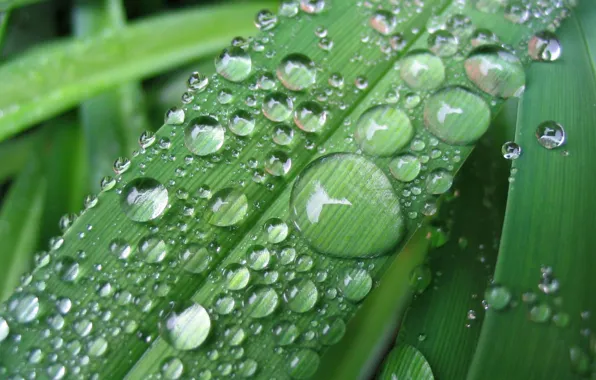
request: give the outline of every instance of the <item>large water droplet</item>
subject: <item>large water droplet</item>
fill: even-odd
[[[265,96],[263,101],[262,110],[265,117],[272,121],[277,122],[281,122],[287,120],[291,116],[293,108],[293,101],[286,95],[282,93],[278,92],[274,92]]]
[[[409,87],[415,90],[431,90],[440,86],[445,78],[445,68],[441,59],[428,51],[415,51],[406,56],[401,63],[400,75]]]
[[[276,292],[272,288],[265,286],[255,286],[250,288],[244,302],[244,308],[249,316],[253,318],[263,318],[273,313],[277,307],[279,302],[279,298]]]
[[[361,156],[350,154],[332,154],[318,159],[310,164],[295,182],[291,196],[290,206],[296,227],[312,247],[322,253],[348,258],[376,256],[387,252],[399,242],[403,236],[405,228],[399,202],[387,177],[376,165]],[[368,220],[375,220],[374,225]]]
[[[211,213],[207,220],[210,224],[223,227],[237,224],[244,220],[248,211],[248,200],[245,194],[240,190],[233,188],[226,188],[219,191],[213,195],[208,206],[208,211]]]
[[[200,156],[204,156],[212,154],[218,151],[223,145],[225,138],[225,130],[217,120],[210,116],[201,116],[192,120],[191,120],[185,130],[185,139],[184,141],[187,148],[193,153]]]
[[[326,122],[327,117],[327,113],[319,103],[312,101],[305,101],[297,107],[294,113],[294,121],[299,128],[306,132],[317,132],[321,131]]]
[[[566,139],[566,134],[564,129],[562,125],[554,121],[545,121],[538,126],[535,134],[538,141],[542,146],[548,149],[553,149],[559,147],[565,143]]]
[[[165,257],[167,253],[167,246],[163,239],[151,235],[143,238],[141,240],[138,244],[138,249],[140,256],[145,262],[150,263],[158,263],[162,261]]]
[[[404,182],[408,182],[412,181],[416,179],[421,169],[421,163],[419,159],[415,156],[408,154],[404,154],[406,155],[399,156],[393,159],[389,164],[389,168],[393,176],[400,181]]]
[[[391,13],[387,11],[383,10],[377,10],[371,17],[369,21],[370,25],[378,32],[383,35],[389,35],[394,31],[397,26],[397,20],[395,16]]]
[[[206,339],[209,334],[211,327],[211,320],[209,315],[205,309],[200,305],[195,303],[190,306],[181,310],[175,310],[168,314],[160,323],[160,331],[163,338],[174,348],[180,350],[191,350],[200,346]]]
[[[250,76],[252,68],[252,61],[250,55],[240,47],[231,47],[223,50],[215,59],[215,66],[217,73],[226,79],[233,82],[241,82]]]
[[[424,110],[424,118],[425,126],[436,136],[443,141],[452,144],[468,144],[474,142],[484,134],[489,127],[490,119],[490,110],[488,106],[481,97],[461,87],[446,87],[433,94],[426,102]]]
[[[288,235],[289,229],[286,223],[282,220],[278,218],[271,218],[265,222],[264,226],[264,230],[266,234],[268,243],[277,244],[284,241]]]
[[[39,317],[40,307],[39,297],[31,294],[18,293],[12,302],[10,302],[10,308],[16,320],[20,323],[27,323],[31,322]]]
[[[346,299],[357,302],[365,298],[372,288],[372,279],[370,275],[366,270],[358,268],[348,268],[343,271],[343,274],[340,275],[338,287]]]
[[[428,175],[426,182],[426,189],[429,194],[443,194],[451,188],[453,181],[453,175],[447,171],[443,169],[436,169]]]
[[[308,57],[302,54],[290,54],[283,58],[277,68],[276,73],[278,78],[285,87],[294,91],[302,91],[314,85],[316,81],[316,69],[312,60]]]
[[[528,44],[528,53],[533,60],[540,61],[555,61],[560,57],[561,51],[561,45],[556,35],[549,31],[542,31],[535,34],[530,40]]]
[[[230,115],[229,127],[230,131],[236,135],[241,136],[245,136],[250,135],[253,131],[255,127],[255,120],[253,116],[248,112],[243,110],[239,110]]]
[[[240,264],[234,263],[229,265],[225,268],[224,273],[225,285],[228,290],[241,290],[245,288],[248,284],[250,280],[250,271],[244,266]]]
[[[144,222],[155,219],[161,216],[165,210],[168,204],[168,190],[158,181],[149,177],[141,177],[133,180],[128,183],[123,190],[120,203],[123,211],[129,219],[139,222]]]
[[[523,92],[525,88],[525,71],[519,59],[513,54],[499,47],[493,46],[482,46],[472,52],[465,62],[465,68],[467,76],[475,85],[483,91],[491,95],[506,98],[514,96],[520,96]]]
[[[289,283],[283,295],[286,302],[290,310],[299,313],[303,313],[312,309],[318,300],[318,291],[314,283],[308,279],[296,279]]]
[[[370,155],[387,156],[393,155],[403,149],[409,142],[413,136],[414,130],[408,116],[401,110],[389,105],[380,105],[369,108],[361,115],[357,122],[354,136],[361,149]]]

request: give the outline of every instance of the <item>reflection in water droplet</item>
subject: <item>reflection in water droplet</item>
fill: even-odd
[[[252,66],[252,61],[250,55],[241,48],[239,47],[232,47],[223,50],[215,59],[215,66],[217,73],[226,79],[233,82],[240,82],[246,79],[251,74]]]
[[[483,91],[491,95],[504,98],[508,98],[513,96],[517,97],[521,95],[525,88],[525,71],[519,59],[513,54],[499,47],[493,46],[482,46],[472,52],[465,62],[465,68],[467,76],[475,85]]]
[[[484,134],[489,127],[490,119],[490,110],[488,106],[482,98],[462,87],[447,87],[440,90],[434,94],[426,101],[424,109],[424,118],[425,126],[437,137],[443,141],[452,144],[468,144],[474,142]]]
[[[222,227],[231,226],[239,223],[246,218],[248,210],[248,200],[245,194],[239,190],[234,188],[225,188],[214,194],[210,200],[208,207],[210,214],[208,218],[208,222],[213,225]]]
[[[277,307],[279,302],[279,298],[276,292],[271,288],[264,286],[255,286],[250,288],[244,301],[244,310],[246,311],[247,315],[253,318],[263,318],[273,313]]]
[[[67,256],[63,256],[58,259],[55,267],[56,271],[59,275],[60,279],[66,282],[72,282],[76,280],[79,274],[79,264],[76,260],[71,257]]]
[[[400,181],[404,182],[408,182],[412,181],[416,179],[421,169],[421,163],[419,159],[415,156],[409,154],[405,154],[397,157],[392,160],[389,164],[389,168],[391,173],[393,177]]]
[[[266,268],[269,264],[271,257],[270,251],[266,247],[259,245],[255,245],[250,248],[247,253],[247,263],[250,268],[254,270],[262,270]]]
[[[445,78],[445,68],[441,59],[428,51],[414,51],[406,56],[401,63],[400,74],[401,77],[412,90],[431,90],[440,86],[443,82]]]
[[[535,34],[530,40],[528,44],[528,52],[531,58],[536,61],[555,61],[560,57],[561,51],[561,45],[556,35],[549,31],[542,31]]]
[[[209,253],[208,249],[197,244],[189,244],[180,256],[184,264],[183,269],[191,273],[198,274],[203,272],[208,269],[209,265],[212,260],[212,257]]]
[[[315,285],[311,280],[305,279],[295,279],[289,283],[283,294],[285,302],[286,302],[290,310],[299,313],[303,313],[312,309],[318,300],[318,291]]]
[[[377,10],[370,19],[369,22],[372,28],[378,32],[383,35],[389,35],[394,31],[397,26],[397,20],[395,16],[391,13],[387,11],[383,10]]]
[[[185,138],[184,142],[186,147],[193,153],[200,156],[204,156],[212,154],[218,151],[223,145],[225,138],[225,130],[217,120],[210,116],[201,116],[192,120],[191,120],[185,130]]]
[[[39,317],[40,307],[40,303],[38,297],[32,294],[18,293],[14,297],[10,302],[9,307],[18,323],[27,323],[31,322]]]
[[[255,18],[255,24],[259,30],[267,31],[273,29],[277,25],[278,19],[275,14],[268,10],[263,10],[258,12]]]
[[[288,235],[289,229],[286,223],[282,220],[278,218],[271,218],[265,222],[264,226],[264,230],[266,233],[268,243],[276,244],[280,243],[284,241]]]
[[[548,149],[554,149],[564,144],[566,140],[566,134],[564,129],[562,125],[554,121],[545,121],[538,126],[535,134],[538,141],[542,146]]]
[[[395,195],[391,184],[385,175],[375,164],[361,156],[350,154],[333,154],[316,159],[306,168],[295,182],[291,196],[290,207],[296,227],[311,246],[321,253],[348,258],[376,256],[385,253],[395,246],[403,237],[405,226],[398,199]],[[376,220],[375,225],[371,224],[367,220]]]
[[[175,310],[168,314],[160,323],[160,332],[163,338],[174,348],[180,350],[191,350],[200,346],[206,339],[209,334],[211,327],[211,320],[209,314],[201,305],[195,303],[185,309]]]
[[[288,173],[291,168],[292,162],[290,157],[286,153],[279,151],[275,151],[270,153],[267,157],[265,161],[265,170],[270,174],[274,176],[283,176]]]
[[[366,270],[358,268],[346,268],[339,279],[338,287],[346,299],[355,302],[357,302],[365,298],[372,288],[372,279],[370,275]]]
[[[272,121],[277,122],[282,122],[288,119],[291,115],[293,108],[293,103],[291,99],[286,95],[282,93],[278,92],[274,92],[265,96],[263,101],[262,110],[265,117]]]
[[[426,182],[426,189],[429,194],[443,194],[451,188],[453,181],[453,176],[447,171],[443,169],[436,169],[428,175]]]
[[[296,126],[306,132],[317,132],[321,131],[326,122],[327,117],[327,113],[319,103],[312,101],[306,101],[297,106],[294,115],[294,119]]]
[[[301,349],[290,354],[287,360],[287,366],[288,374],[294,379],[308,379],[312,377],[318,368],[320,361],[318,354],[314,351],[309,349]]]
[[[255,120],[253,116],[249,112],[242,110],[238,110],[231,115],[229,121],[228,127],[233,134],[240,136],[245,136],[250,135],[253,131],[255,127]]]
[[[414,130],[408,116],[401,110],[389,105],[378,105],[370,108],[363,113],[357,121],[354,136],[356,141],[362,150],[370,155],[385,156],[393,155],[403,149],[409,142],[413,136]]]
[[[168,204],[168,191],[161,183],[154,179],[149,177],[141,177],[130,181],[125,187],[122,193],[120,205],[123,211],[128,218],[134,221],[140,222],[144,222],[155,219],[161,216],[165,210]]]
[[[302,91],[312,86],[316,81],[316,69],[312,60],[308,57],[302,54],[290,54],[283,58],[277,68],[276,71],[277,76],[280,81],[287,89],[295,91]]]
[[[138,244],[138,249],[140,256],[145,262],[150,263],[158,263],[162,261],[165,257],[167,253],[167,246],[164,240],[152,235],[143,238]]]
[[[234,263],[229,265],[225,268],[224,273],[225,285],[228,290],[241,290],[245,288],[248,284],[250,280],[250,271],[244,266],[240,264]]]
[[[522,24],[528,21],[530,14],[528,7],[524,4],[519,3],[515,4],[516,3],[505,6],[505,18],[514,23],[518,24]]]
[[[501,151],[504,158],[508,160],[513,160],[517,159],[521,155],[522,151],[521,147],[516,143],[514,142],[505,142],[502,146]]]

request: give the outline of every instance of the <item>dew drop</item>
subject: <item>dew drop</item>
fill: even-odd
[[[405,57],[401,63],[400,74],[401,77],[412,90],[431,90],[440,86],[443,82],[445,78],[445,69],[442,59],[427,51],[414,51]]]
[[[297,91],[302,91],[309,88],[315,84],[316,80],[316,69],[313,61],[308,57],[302,54],[290,54],[282,59],[276,70],[277,77],[283,85],[285,87],[290,90]]]
[[[225,130],[217,120],[210,116],[201,116],[190,121],[184,131],[185,135],[184,144],[193,153],[200,156],[204,156],[212,154],[218,151],[223,146],[225,138]]]
[[[282,146],[286,146],[292,143],[294,137],[294,133],[293,129],[286,124],[279,124],[275,126],[274,125],[274,129],[272,138],[275,143]]]
[[[519,3],[513,3],[515,4],[510,4],[505,7],[505,18],[512,22],[516,24],[522,24],[528,21],[530,14],[529,10],[526,5]]]
[[[250,55],[240,47],[231,47],[223,50],[215,59],[215,66],[217,73],[226,79],[232,82],[241,82],[250,76],[252,69],[252,61]]]
[[[274,176],[283,176],[287,174],[291,168],[292,162],[290,157],[286,153],[279,151],[272,151],[267,157],[265,161],[265,170],[270,174]]]
[[[327,4],[325,2],[329,0],[300,0],[300,8],[305,12],[311,14],[316,14],[320,13],[325,10]]]
[[[200,346],[206,339],[209,334],[211,327],[211,319],[204,307],[194,302],[191,306],[180,310],[175,310],[169,313],[160,323],[160,332],[163,338],[174,348],[180,350],[192,350]]]
[[[517,97],[521,95],[525,88],[525,71],[519,59],[513,54],[499,47],[491,46],[482,46],[472,52],[465,62],[465,68],[467,77],[481,90],[491,95],[504,98],[508,98],[513,96]]]
[[[240,136],[247,136],[251,134],[254,130],[255,126],[255,120],[253,116],[249,112],[242,110],[238,110],[231,115],[229,121],[229,125],[228,127],[233,134]]]
[[[388,35],[394,32],[394,31],[397,26],[397,20],[395,16],[390,12],[383,10],[378,10],[370,18],[369,22],[372,28],[378,32],[383,35]]]
[[[434,195],[442,194],[446,192],[451,188],[453,181],[453,175],[447,171],[443,169],[437,169],[428,174],[426,181],[426,191],[430,194],[436,194]]]
[[[561,56],[561,45],[556,35],[549,31],[542,31],[535,34],[530,40],[528,44],[528,52],[531,58],[536,61],[555,61]]]
[[[508,288],[504,286],[500,285],[493,285],[485,290],[484,297],[489,307],[495,310],[502,310],[506,308],[511,302],[512,296]]]
[[[342,319],[338,318],[328,318],[321,323],[320,328],[320,340],[323,345],[333,345],[339,342],[344,335],[346,330],[346,324]]]
[[[290,354],[287,360],[288,374],[294,379],[309,379],[314,375],[320,363],[320,359],[318,355],[315,351],[308,349],[301,349]]]
[[[504,158],[508,160],[516,160],[521,155],[522,151],[521,147],[516,143],[514,142],[507,142],[502,145],[501,151]]]
[[[414,134],[414,130],[409,118],[404,112],[399,109],[389,105],[380,105],[369,108],[361,115],[357,122],[354,137],[361,149],[368,154],[379,156],[389,156],[399,152],[409,143]]]
[[[338,287],[346,299],[355,302],[357,302],[365,298],[372,288],[372,279],[370,275],[366,270],[358,268],[349,268],[344,270],[342,275],[340,277]]]
[[[327,113],[319,103],[312,101],[305,101],[299,105],[294,112],[294,119],[296,126],[302,130],[309,133],[320,132],[326,123],[327,117]]]
[[[273,29],[277,25],[278,19],[275,14],[268,10],[263,10],[258,12],[255,19],[255,24],[259,30],[267,31]]]
[[[272,121],[277,122],[282,122],[286,120],[291,116],[293,108],[293,103],[291,99],[286,95],[280,92],[274,92],[265,96],[263,101],[262,110],[265,117]]]
[[[471,143],[477,140],[485,133],[489,126],[490,120],[490,110],[488,106],[482,98],[462,87],[456,87],[454,86],[441,89],[430,97],[426,102],[424,109],[424,122],[429,131],[441,140],[448,143],[462,145]]]
[[[444,30],[438,30],[429,36],[428,41],[428,46],[431,51],[437,55],[441,57],[449,57],[455,54],[458,50],[458,40],[451,32]]]
[[[120,205],[122,210],[129,219],[139,222],[144,222],[158,218],[163,214],[168,204],[168,191],[161,183],[154,179],[149,177],[141,177],[130,181],[125,187],[122,193]]]
[[[269,243],[276,244],[283,242],[287,238],[289,231],[287,224],[282,220],[278,218],[271,218],[265,222],[264,226],[264,230],[266,234],[267,240]]]
[[[161,369],[161,373],[165,379],[174,380],[179,379],[182,375],[184,371],[184,366],[182,362],[179,358],[175,357],[171,357],[166,359],[162,362]]]
[[[182,108],[174,107],[169,109],[166,113],[165,118],[165,123],[171,125],[180,125],[184,123],[185,119],[185,112]]]
[[[565,143],[566,139],[566,134],[564,129],[562,125],[554,121],[545,121],[538,126],[535,133],[537,139],[540,145],[547,149],[553,149],[557,148],[561,146]]]
[[[290,199],[290,207],[295,225],[302,235],[313,248],[322,253],[346,258],[371,257],[386,253],[402,239],[405,227],[399,201],[388,178],[375,164],[361,156],[350,154],[332,154],[319,158],[308,165],[295,182]],[[374,225],[367,221],[376,220]]]
[[[222,227],[230,226],[238,224],[246,218],[248,210],[248,200],[245,194],[241,191],[235,188],[225,188],[214,194],[211,199],[208,206],[208,210],[210,214],[207,219],[210,224]]]
[[[410,182],[417,178],[420,172],[421,168],[421,162],[416,156],[408,154],[404,154],[395,158],[390,161],[389,166],[390,171],[394,178],[400,181],[405,182]]]
[[[263,318],[273,313],[279,305],[279,298],[276,292],[272,288],[265,286],[254,286],[248,290],[244,303],[244,309],[249,316],[253,318]]]
[[[197,244],[191,244],[181,253],[181,258],[184,263],[183,269],[191,273],[197,274],[202,273],[207,270],[212,259],[208,249]]]
[[[29,323],[33,321],[39,317],[40,311],[40,305],[39,298],[35,295],[23,293],[17,294],[12,302],[10,302],[10,308],[17,322],[22,323]]]
[[[2,317],[0,317],[0,343],[4,341],[6,339],[10,332],[10,329],[8,324],[6,320]]]
[[[244,266],[240,264],[234,263],[229,265],[225,268],[224,273],[225,285],[227,289],[235,291],[244,289],[248,284],[250,280],[250,271]]]
[[[138,249],[140,256],[145,262],[150,263],[158,263],[162,261],[166,257],[167,253],[167,246],[163,239],[150,235],[142,238],[138,244]]]
[[[250,268],[257,271],[265,269],[269,264],[271,257],[270,251],[266,247],[259,245],[257,245],[250,248],[247,253],[247,263]]]
[[[284,299],[290,310],[299,313],[304,313],[312,309],[318,300],[318,291],[315,284],[310,279],[295,279],[289,283],[283,294]]]
[[[272,331],[276,344],[282,346],[286,346],[292,344],[298,337],[300,333],[298,327],[294,324],[288,321],[282,321],[273,326]]]

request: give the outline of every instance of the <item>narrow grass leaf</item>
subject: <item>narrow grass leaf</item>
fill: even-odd
[[[589,290],[596,286],[593,272],[596,262],[593,248],[596,243],[593,227],[596,223],[591,194],[596,186],[594,174],[596,131],[596,114],[593,109],[596,102],[596,47],[593,37],[596,33],[596,9],[591,2],[581,2],[576,15],[563,25],[558,36],[562,50],[561,58],[556,62],[533,64],[528,73],[528,88],[521,100],[518,116],[516,142],[523,148],[522,155],[514,162],[501,245],[493,281],[501,288],[487,296],[489,306],[474,359],[469,374],[469,379],[485,379],[488,372],[493,378],[556,379],[578,379],[593,375],[594,348],[592,332],[596,326],[590,316],[596,309],[594,298]],[[536,135],[539,125],[547,121],[557,121],[565,130],[565,143],[557,149],[546,149],[538,140]],[[556,135],[551,141],[558,142]]]

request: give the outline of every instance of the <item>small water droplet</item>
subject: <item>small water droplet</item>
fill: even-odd
[[[349,268],[344,270],[342,275],[340,275],[338,287],[346,299],[355,302],[360,301],[366,297],[372,288],[372,279],[370,275],[366,270],[357,268]]]
[[[168,190],[159,182],[153,178],[145,177],[137,178],[129,182],[125,187],[122,193],[121,200],[121,208],[127,217],[133,221],[144,222],[155,219],[161,216],[165,210],[168,204]]]
[[[406,154],[397,157],[391,160],[389,164],[389,168],[391,173],[393,177],[400,181],[405,182],[410,182],[417,178],[420,172],[421,168],[421,162],[415,155]]]
[[[557,148],[561,146],[565,143],[566,139],[566,134],[564,129],[562,125],[554,121],[545,121],[538,126],[535,134],[538,141],[542,146],[548,149],[553,149]]]
[[[437,55],[441,57],[449,57],[455,54],[458,50],[458,39],[451,32],[444,30],[438,30],[429,36],[428,41],[428,46],[431,51]]]
[[[528,52],[531,58],[536,61],[555,61],[561,56],[561,45],[556,35],[549,31],[542,31],[535,34],[530,40],[528,44]]]
[[[240,47],[231,47],[223,50],[215,59],[215,66],[217,73],[226,79],[232,82],[241,82],[250,76],[252,69],[252,61],[250,55]]]
[[[211,214],[207,219],[210,224],[222,227],[231,226],[239,223],[245,219],[248,211],[248,200],[245,194],[241,191],[235,188],[225,188],[214,194],[209,203],[208,209]]]
[[[277,122],[282,122],[286,120],[291,116],[293,108],[293,103],[291,99],[286,95],[280,92],[274,92],[265,96],[263,101],[262,110],[265,117],[272,121]]]
[[[180,350],[192,350],[200,346],[206,339],[209,334],[211,327],[211,319],[204,307],[194,302],[192,305],[182,309],[176,309],[169,313],[160,323],[160,331],[163,338],[174,348]]]
[[[308,57],[302,54],[290,54],[282,59],[276,70],[277,76],[281,82],[287,89],[295,91],[302,91],[314,85],[316,81],[316,69],[313,61]]]
[[[445,78],[445,69],[442,59],[427,51],[421,50],[410,53],[406,56],[401,63],[400,72],[401,77],[412,90],[431,90],[440,86],[443,82]]]
[[[240,136],[247,136],[251,134],[254,130],[255,126],[255,120],[253,116],[249,112],[242,110],[238,110],[231,115],[229,121],[229,125],[228,127],[233,134]]]
[[[320,363],[320,359],[318,355],[315,351],[308,349],[300,349],[290,354],[286,362],[287,363],[288,373],[293,379],[309,379],[314,375]],[[302,0],[307,1],[309,0]]]
[[[383,10],[377,10],[370,18],[369,22],[372,28],[378,32],[383,35],[388,35],[394,32],[394,31],[397,26],[397,20],[395,16],[390,12]]]
[[[436,169],[428,175],[426,182],[426,189],[429,194],[443,194],[451,188],[453,182],[453,178],[452,174],[447,171],[443,169]]]
[[[508,160],[516,160],[521,155],[522,151],[521,147],[516,143],[514,142],[507,142],[502,145],[501,151],[504,158]]]
[[[288,235],[289,229],[286,223],[282,220],[278,218],[271,218],[265,222],[264,226],[264,230],[266,234],[268,242],[274,244],[280,243],[284,241]]]
[[[142,238],[138,245],[138,250],[141,257],[145,262],[150,263],[158,263],[162,261],[166,257],[167,253],[167,246],[164,240],[152,235]]]
[[[312,133],[321,131],[325,124],[327,119],[327,113],[323,107],[319,103],[312,101],[305,101],[299,105],[294,112],[294,119],[296,126],[306,132]]]
[[[496,310],[502,310],[509,306],[511,301],[512,297],[511,293],[507,287],[500,285],[492,285],[485,290],[484,296],[489,308]]]
[[[255,286],[250,288],[244,301],[244,308],[249,317],[256,318],[263,318],[273,313],[278,306],[279,302],[279,298],[276,292],[272,288],[265,286]]]
[[[39,298],[35,295],[23,293],[18,293],[10,303],[10,309],[18,323],[29,323],[33,321],[39,317],[40,311],[40,305]]]
[[[327,4],[326,5],[326,0],[300,0],[300,8],[305,12],[311,14],[317,14],[322,12],[326,8]]]
[[[255,24],[259,30],[267,31],[273,29],[277,25],[278,19],[275,14],[268,10],[262,10],[257,13],[255,20]]]
[[[414,134],[414,130],[409,118],[404,112],[399,109],[389,105],[378,105],[370,108],[363,113],[357,121],[354,136],[355,140],[363,151],[371,155],[384,156],[389,156],[399,152],[409,143]]]
[[[210,116],[201,116],[190,121],[184,131],[185,135],[184,144],[193,153],[200,156],[204,156],[212,154],[218,151],[223,146],[225,138],[225,130],[218,121],[218,120]]]
[[[318,291],[315,284],[310,279],[295,279],[289,283],[283,294],[285,302],[286,302],[290,310],[299,313],[304,313],[312,309],[318,300]]]

